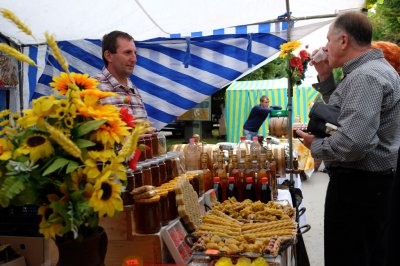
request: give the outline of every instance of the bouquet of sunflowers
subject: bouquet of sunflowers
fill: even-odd
[[[292,53],[302,45],[299,41],[290,41],[280,46],[280,53],[279,58],[285,58],[289,62],[288,73],[288,78],[291,79],[293,85],[301,85],[302,80],[304,80],[305,76],[305,71],[307,70],[308,62],[310,61],[310,57],[309,53],[305,50],[301,50],[297,56]]]
[[[23,115],[11,114],[7,109],[0,112],[0,206],[34,204],[38,206],[41,219],[38,230],[47,238],[65,237],[70,238],[85,238],[97,232],[100,218],[104,216],[113,216],[123,209],[121,194],[122,187],[126,181],[126,172],[125,161],[137,151],[137,143],[139,136],[149,130],[149,123],[145,121],[135,121],[133,117],[121,116],[122,111],[112,105],[101,105],[98,100],[115,94],[97,89],[98,82],[87,75],[69,72],[67,63],[62,56],[53,36],[46,33],[47,42],[53,53],[64,70],[59,77],[54,77],[51,85],[56,93],[49,96],[44,96],[32,101],[32,109],[22,110]],[[32,60],[11,47],[2,44],[0,50],[22,61],[34,64]],[[12,21],[27,34],[29,29],[9,11],[2,9],[1,13]]]

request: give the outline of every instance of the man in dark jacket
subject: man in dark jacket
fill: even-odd
[[[263,95],[260,99],[260,104],[253,107],[250,113],[248,118],[243,127],[243,135],[246,136],[246,139],[250,140],[258,134],[258,131],[262,124],[264,122],[271,110],[278,110],[283,109],[279,106],[269,106],[269,99],[267,96]]]

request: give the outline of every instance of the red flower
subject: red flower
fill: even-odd
[[[303,64],[302,63],[302,62],[300,58],[298,57],[293,57],[290,61],[290,66],[293,67],[297,67]]]
[[[308,53],[306,50],[301,50],[299,54],[302,60],[305,60],[309,58],[309,54]]]
[[[135,127],[135,122],[134,124],[135,117],[131,114],[129,113],[128,108],[124,106],[120,108],[120,116],[123,121],[129,126],[131,127]]]
[[[300,74],[302,74],[304,70],[303,67],[303,65],[299,65],[297,69],[297,72]]]

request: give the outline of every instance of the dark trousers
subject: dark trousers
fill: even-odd
[[[324,236],[325,264],[327,266],[347,265],[352,266],[369,266],[382,265],[382,260],[384,255],[385,245],[383,237],[387,228],[387,207],[389,200],[389,193],[392,183],[395,174],[391,171],[383,173],[373,173],[364,171],[336,168],[328,170],[330,178],[327,190],[325,205]]]

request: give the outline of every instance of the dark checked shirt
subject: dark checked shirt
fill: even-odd
[[[102,72],[92,77],[100,82],[98,88],[103,91],[116,93],[119,96],[111,96],[100,100],[101,104],[111,104],[116,106],[120,108],[126,106],[131,114],[138,119],[147,119],[147,113],[143,102],[138,90],[132,83],[130,79],[128,79],[128,86],[126,87],[120,84],[115,77],[113,77],[109,71],[105,68],[103,68]]]
[[[322,159],[327,167],[338,167],[358,169],[376,172],[396,168],[397,153],[400,143],[400,79],[398,74],[384,58],[381,50],[372,50],[346,63],[343,67],[345,77],[336,87],[332,78],[313,85],[323,96],[325,101],[329,100],[329,104],[341,107],[338,122],[340,126],[334,135],[326,138],[316,138],[311,145],[310,149],[314,158]]]

